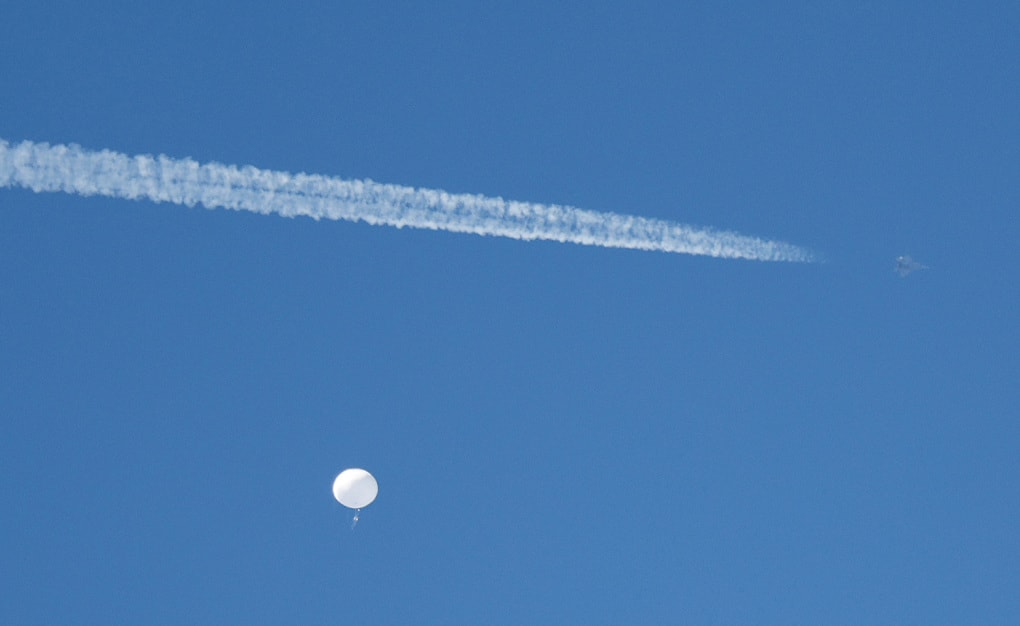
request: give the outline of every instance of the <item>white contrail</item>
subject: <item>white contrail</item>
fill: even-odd
[[[612,213],[602,213],[565,206],[519,202],[490,197],[377,183],[369,180],[347,180],[324,176],[281,172],[158,156],[131,156],[106,150],[92,152],[75,145],[52,145],[27,141],[14,145],[0,139],[0,187],[19,186],[38,192],[49,191],[123,198],[249,211],[258,213],[358,221],[376,225],[419,228],[505,237],[523,240],[547,240],[599,246],[759,260],[805,262],[816,260],[811,253],[794,245],[708,229],[700,229],[673,222]]]

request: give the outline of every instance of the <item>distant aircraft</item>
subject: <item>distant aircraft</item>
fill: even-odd
[[[900,256],[896,258],[895,272],[899,274],[901,277],[905,277],[914,271],[928,269],[928,267],[917,262],[909,256]]]

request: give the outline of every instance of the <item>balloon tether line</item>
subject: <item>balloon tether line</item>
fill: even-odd
[[[352,530],[354,529],[356,525],[359,520],[360,512],[361,508],[357,508],[356,511],[352,521],[352,525],[351,526]]]

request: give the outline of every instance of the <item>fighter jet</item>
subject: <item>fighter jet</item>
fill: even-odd
[[[900,256],[896,258],[895,271],[901,277],[905,277],[914,271],[928,269],[928,267],[917,262],[909,256]]]

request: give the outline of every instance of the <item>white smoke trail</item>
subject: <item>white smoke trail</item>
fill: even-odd
[[[0,139],[0,187],[21,186],[37,192],[49,191],[176,203],[180,205],[253,211],[257,213],[357,221],[373,224],[500,236],[523,240],[548,240],[589,245],[770,261],[812,262],[812,254],[794,245],[706,229],[699,229],[668,221],[610,213],[602,213],[565,206],[528,203],[481,196],[376,183],[369,180],[346,180],[323,176],[280,172],[159,156],[131,156],[106,150],[92,152],[75,145],[52,145],[27,141],[13,146]]]

